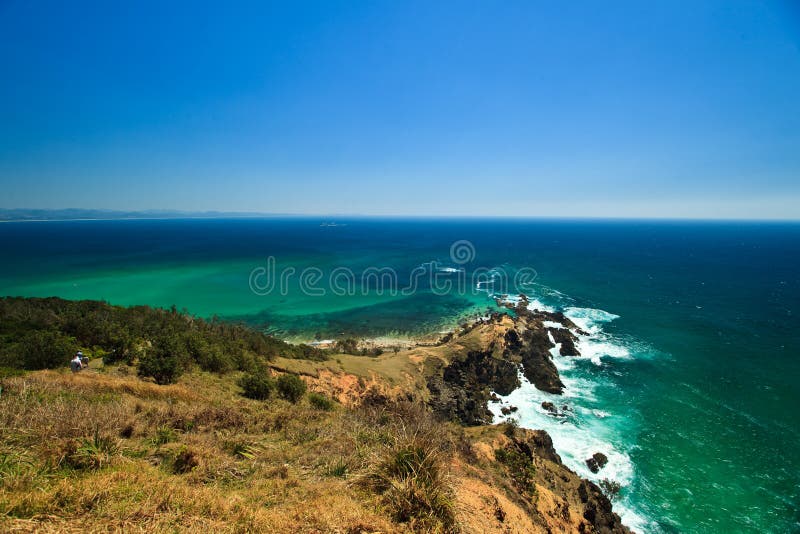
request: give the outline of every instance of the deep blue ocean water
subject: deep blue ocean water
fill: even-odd
[[[504,293],[525,292],[537,306],[561,309],[592,334],[581,340],[582,358],[556,358],[568,388],[564,397],[575,413],[564,423],[544,414],[539,404],[549,396],[525,386],[507,400],[519,406],[522,425],[547,428],[564,460],[585,477],[617,479],[624,486],[615,506],[628,524],[646,532],[797,532],[800,526],[800,223],[508,220],[336,220],[336,227],[317,219],[258,219],[254,220],[163,220],[0,223],[0,294],[102,299],[117,304],[175,305],[196,314],[243,320],[292,340],[341,336],[413,335],[436,332],[493,307],[490,286],[440,291],[437,283],[471,277],[479,269],[508,275],[509,287],[495,288]],[[370,267],[392,269],[401,290],[420,272],[414,292],[378,292],[378,282],[363,284],[361,275]],[[595,476],[581,462],[598,449],[609,454],[610,464]],[[294,268],[285,285],[263,295],[272,256],[277,275]],[[451,244],[460,242],[467,256],[452,257]],[[299,280],[302,272],[320,275],[318,284]],[[330,283],[333,272],[343,273],[336,291]],[[515,286],[514,274],[536,272]]]

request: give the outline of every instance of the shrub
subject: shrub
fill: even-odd
[[[278,378],[276,383],[278,391],[281,397],[293,403],[297,403],[303,396],[306,390],[306,383],[296,375],[290,374],[283,374]]]
[[[182,447],[177,453],[174,459],[172,469],[175,474],[183,474],[191,471],[198,466],[200,462],[196,453],[191,449],[184,447]]]
[[[535,493],[535,485],[534,481],[535,475],[535,468],[532,459],[529,455],[515,447],[506,447],[508,448],[497,449],[494,451],[496,460],[505,465],[511,478],[520,491]]]
[[[334,401],[328,398],[323,395],[317,393],[311,392],[308,396],[309,403],[315,408],[319,410],[326,411],[332,411],[335,405]]]
[[[92,438],[85,438],[77,442],[70,442],[65,453],[64,458],[67,465],[76,469],[99,469],[109,464],[112,456],[116,453],[118,448],[116,440],[109,436],[101,436],[97,430]]]
[[[248,398],[258,400],[267,400],[271,395],[272,391],[275,386],[273,380],[263,371],[244,375],[239,379],[238,384],[243,390],[243,395]]]
[[[339,459],[334,462],[327,465],[325,469],[325,475],[331,477],[342,478],[346,478],[349,468],[347,462],[343,459]]]
[[[9,362],[30,370],[62,367],[67,365],[79,347],[75,338],[51,331],[32,331],[25,334],[16,346],[18,362]]]
[[[397,522],[410,523],[412,531],[452,532],[456,530],[452,491],[447,482],[445,474],[445,459],[441,450],[433,444],[416,436],[405,443],[397,443],[386,451],[385,455],[374,464],[364,479],[364,483],[374,491],[382,495],[384,504]]]
[[[173,338],[166,337],[157,341],[152,348],[144,355],[140,358],[138,372],[139,376],[146,376],[154,378],[157,384],[164,385],[176,382],[184,370],[184,363],[187,358],[187,354],[185,343],[181,343],[181,340]]]
[[[347,354],[358,354],[358,341],[353,338],[345,338],[347,339],[337,341],[334,347],[336,351]]]
[[[511,418],[504,423],[503,431],[506,436],[513,438],[517,429],[519,428],[519,424],[517,419]]]
[[[198,336],[194,336],[189,339],[189,348],[192,358],[197,362],[201,369],[211,372],[222,374],[232,371],[236,367],[236,362],[224,355],[223,350],[219,345],[206,342],[204,339]]]
[[[162,445],[176,440],[177,436],[176,432],[171,428],[167,426],[162,426],[157,428],[155,437],[153,439],[154,444],[158,445]]]

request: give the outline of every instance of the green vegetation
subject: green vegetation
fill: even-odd
[[[316,393],[312,392],[307,395],[310,405],[319,410],[325,411],[329,411],[334,409],[335,405],[334,401],[323,395]]]
[[[79,346],[75,338],[57,331],[47,331],[37,330],[24,333],[16,344],[18,359],[10,358],[4,362],[4,366],[22,368],[30,370],[34,369],[51,368],[65,365],[73,357]]]
[[[248,398],[256,400],[265,400],[270,397],[275,385],[274,381],[268,376],[265,370],[259,370],[258,372],[246,374],[239,379],[238,384],[243,390],[243,395]]]
[[[0,298],[0,366],[27,370],[65,367],[78,348],[90,355],[102,357],[106,365],[118,362],[133,364],[139,361],[139,375],[151,377],[159,384],[174,383],[183,372],[195,366],[207,371],[221,374],[235,370],[250,371],[279,356],[319,361],[327,358],[327,352],[305,345],[290,345],[246,326],[216,320],[208,321],[179,312],[174,307],[169,310],[140,306],[126,308],[95,301],[71,301],[55,298]]]
[[[535,493],[535,468],[532,457],[524,451],[520,450],[515,446],[509,446],[505,448],[496,449],[494,452],[496,460],[506,467],[509,475],[518,489],[531,495]]]
[[[359,340],[352,338],[346,338],[335,342],[335,351],[343,354],[347,354],[365,356],[371,356],[375,357],[383,354],[383,349],[379,347],[358,349]]]
[[[293,403],[297,403],[303,396],[306,390],[306,384],[297,375],[289,374],[283,374],[276,380],[276,387],[280,396],[285,399]]]

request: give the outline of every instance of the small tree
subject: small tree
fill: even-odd
[[[257,400],[265,400],[269,398],[275,385],[273,381],[269,378],[265,372],[262,371],[250,374],[247,374],[240,378],[238,384],[243,390],[243,394],[245,397]]]
[[[187,354],[185,343],[182,343],[180,339],[166,337],[157,341],[152,348],[144,355],[140,358],[138,372],[139,376],[149,376],[154,378],[157,383],[162,385],[174,383],[179,378],[183,371],[183,363],[187,358]]]
[[[281,397],[293,403],[297,403],[303,396],[306,390],[306,384],[297,375],[289,374],[282,374],[277,380],[277,388]]]

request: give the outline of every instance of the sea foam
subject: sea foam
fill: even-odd
[[[550,351],[565,387],[562,396],[539,391],[520,372],[521,387],[506,396],[500,396],[501,403],[491,403],[489,407],[497,422],[515,418],[521,427],[546,430],[551,437],[555,448],[567,466],[581,476],[598,483],[604,479],[618,482],[623,488],[631,484],[635,476],[635,468],[628,453],[635,444],[625,442],[626,433],[619,430],[618,424],[623,419],[597,405],[596,389],[603,384],[600,375],[590,372],[579,362],[586,359],[600,367],[606,358],[627,359],[632,357],[632,353],[625,342],[603,331],[602,326],[620,317],[604,310],[570,306],[562,308],[564,313],[579,329],[573,329],[580,356],[560,356],[560,347],[548,331],[549,337],[554,346]],[[627,526],[639,532],[648,532],[652,524],[633,508],[623,492],[613,507]],[[592,473],[585,461],[598,451],[608,457],[608,464],[597,473]],[[528,296],[528,308],[532,310],[554,311],[560,307],[558,301],[553,307],[532,296]],[[560,415],[556,416],[541,407],[542,402],[552,402],[558,409]],[[551,290],[547,295],[564,303],[569,297]],[[509,415],[502,415],[501,408],[509,405],[517,406],[519,410]],[[521,297],[504,295],[504,301],[516,305]],[[564,328],[561,324],[546,320],[544,326],[548,328]]]

